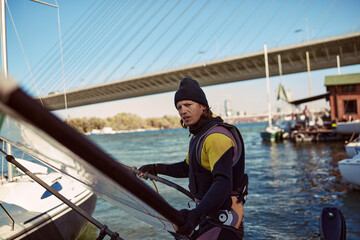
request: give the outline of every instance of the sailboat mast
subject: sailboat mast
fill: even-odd
[[[7,52],[7,48],[6,29],[6,17],[5,10],[6,12],[5,5],[5,0],[0,0],[0,11],[1,17],[0,15],[1,23],[1,45],[2,65],[2,70],[4,73],[5,77],[9,76],[8,75],[8,71]],[[8,180],[11,181],[13,180],[14,166],[14,165],[8,162],[7,166],[8,170]],[[12,149],[11,145],[7,142],[6,147],[8,154],[12,155]]]
[[[6,35],[6,23],[5,4],[5,0],[1,0],[1,7],[0,5],[1,11],[0,10],[1,18],[1,44],[2,62],[2,69],[4,72],[6,78],[8,74],[7,54]]]
[[[268,116],[269,126],[272,126],[271,107],[270,98],[270,94],[269,77],[269,72],[268,59],[267,50],[267,46],[268,45],[264,44],[264,51],[265,65],[266,81],[267,85],[267,89],[268,107]]]

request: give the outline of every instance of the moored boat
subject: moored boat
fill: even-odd
[[[337,123],[336,131],[337,133],[350,135],[351,134],[360,134],[360,119],[349,122],[341,122]]]
[[[345,146],[346,153],[348,158],[351,158],[360,153],[360,141],[358,140],[359,141],[354,141],[347,144]]]
[[[358,154],[353,157],[354,158],[345,159],[341,161],[338,162],[338,165],[342,176],[345,181],[350,183],[355,184],[360,186],[360,154]]]
[[[2,179],[0,199],[2,206],[0,217],[0,233],[1,239],[70,239],[76,239],[86,227],[88,221],[64,203],[25,174],[19,174],[10,181]],[[93,212],[97,201],[97,196],[80,183],[61,174],[56,172],[47,173],[47,168],[43,166],[30,162],[25,167],[34,172],[40,178],[58,192],[64,196],[77,206],[78,206],[91,216]],[[17,159],[18,162],[24,163],[25,160]]]
[[[276,126],[268,126],[268,127],[260,132],[260,134],[263,140],[269,141],[273,142],[274,141],[282,140],[283,138],[284,130]]]

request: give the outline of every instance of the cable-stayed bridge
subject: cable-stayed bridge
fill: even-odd
[[[208,62],[201,63],[185,67],[168,70],[119,80],[87,87],[80,88],[66,92],[67,108],[142,96],[167,92],[177,90],[180,80],[184,77],[190,77],[199,81],[201,86],[205,86],[256,79],[265,77],[265,67],[264,52],[260,51],[255,53]],[[268,50],[268,56],[270,76],[279,76],[279,55],[281,58],[282,74],[292,74],[307,71],[306,51],[310,57],[310,67],[311,71],[337,67],[337,56],[339,56],[340,62],[340,66],[346,66],[360,64],[360,33],[356,33],[337,37],[303,43],[285,47]],[[55,93],[41,97],[42,101],[46,107],[52,110],[59,110],[65,108],[64,93]]]

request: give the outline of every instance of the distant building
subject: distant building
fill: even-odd
[[[360,119],[360,73],[354,74],[325,76],[325,85],[328,92],[330,92],[329,98],[331,109],[331,119],[337,119],[340,121],[345,118],[346,120],[353,119]]]
[[[231,101],[228,99],[226,99],[225,102],[225,116],[229,117],[233,115],[232,114]]]

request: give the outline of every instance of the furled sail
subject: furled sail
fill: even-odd
[[[64,123],[24,93],[13,80],[6,78],[2,72],[0,78],[0,119],[0,138],[6,141],[52,168],[78,180],[93,190],[96,194],[134,216],[156,227],[174,232],[173,224],[181,225],[185,222],[179,212],[171,206],[159,195],[118,162],[109,156],[85,137]]]

